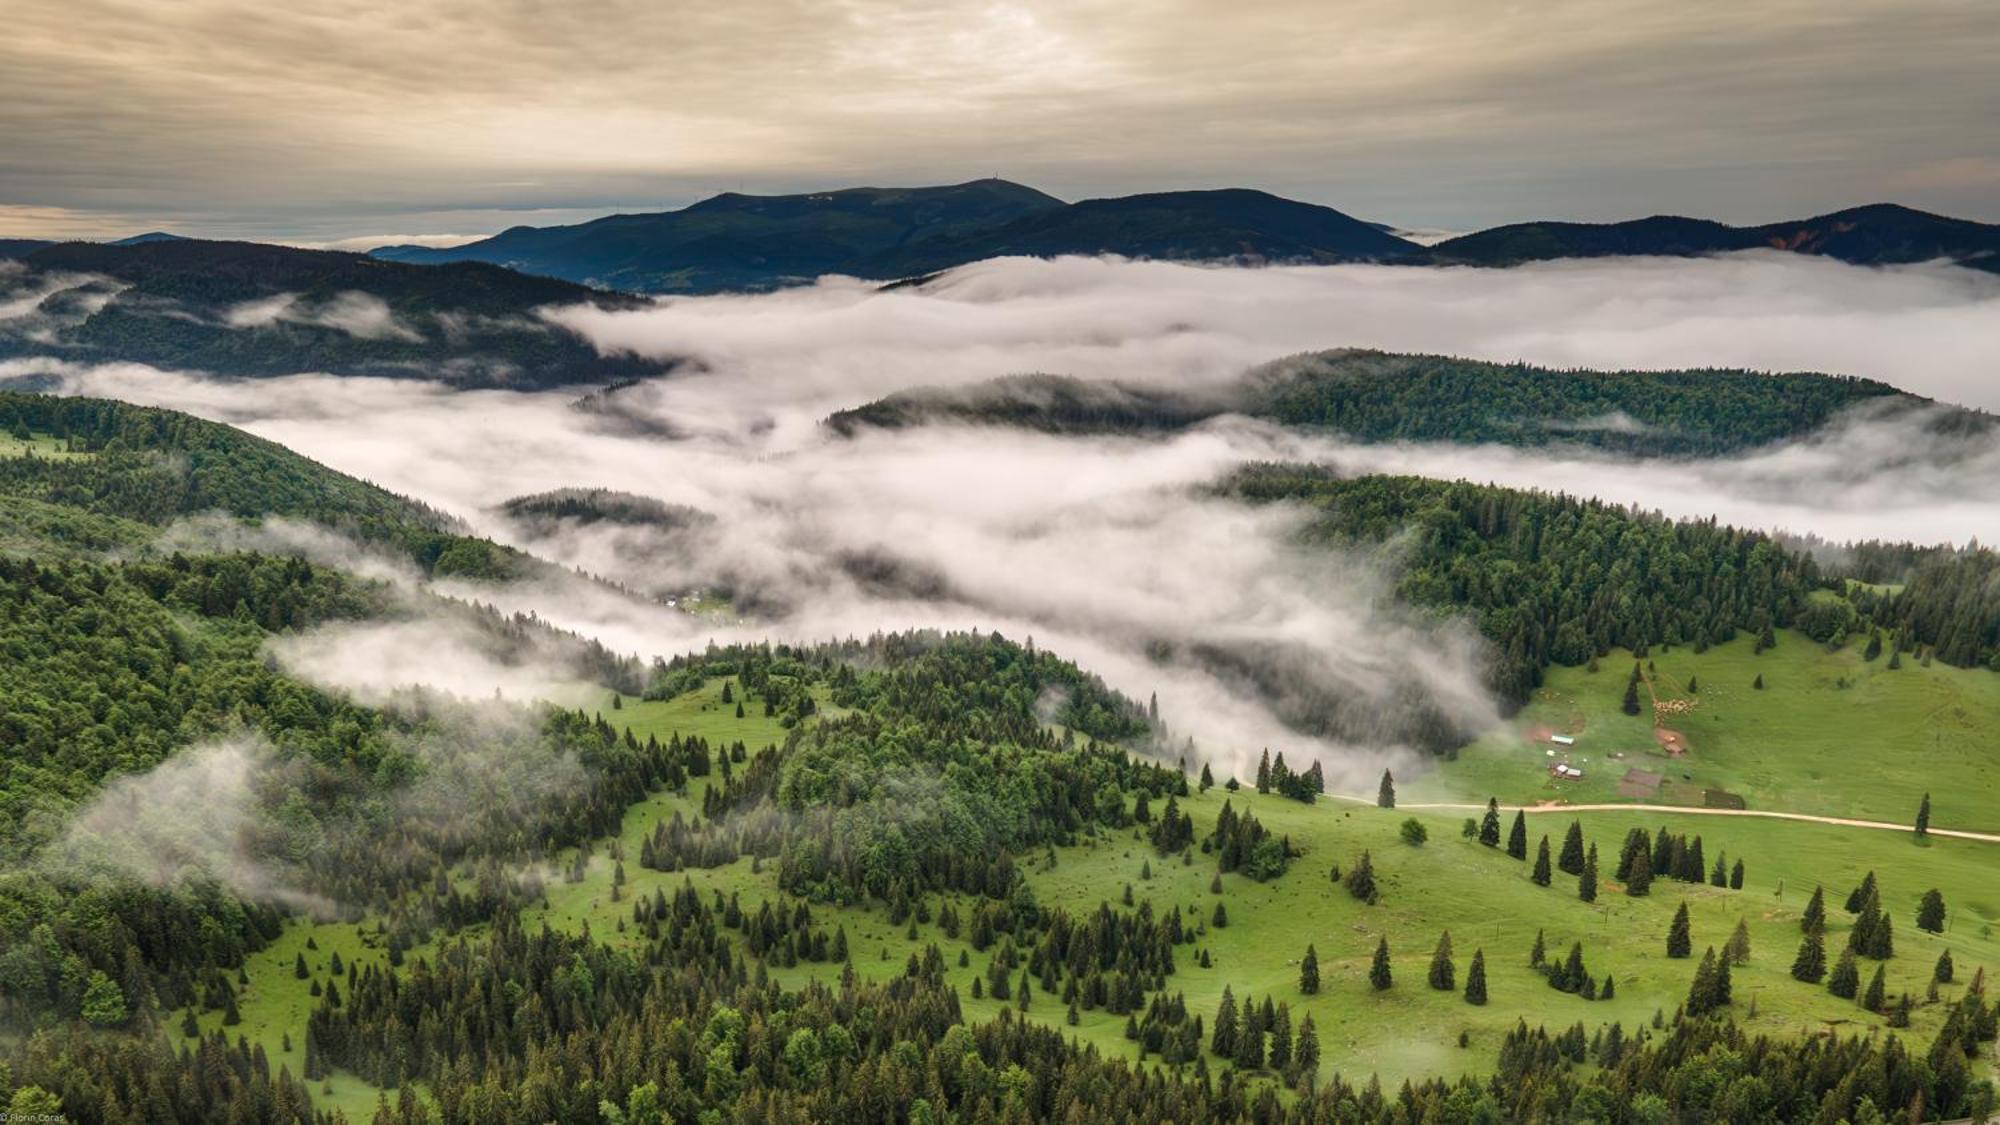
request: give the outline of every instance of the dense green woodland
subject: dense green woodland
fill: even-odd
[[[1252,370],[1235,383],[1206,393],[1177,392],[1149,386],[1051,375],[1012,376],[967,388],[914,389],[835,414],[826,421],[831,430],[846,437],[868,428],[899,428],[939,421],[1012,426],[1058,433],[1154,433],[1180,430],[1231,412],[1368,442],[1417,441],[1515,445],[1580,444],[1637,456],[1712,456],[1738,452],[1816,433],[1847,409],[1867,404],[1913,410],[1926,402],[1880,382],[1815,374],[1766,374],[1735,370],[1600,372],[1481,362],[1452,357],[1341,350],[1292,357]],[[1925,423],[1947,434],[1990,431],[1990,415],[1945,408]]]
[[[505,577],[529,572],[537,564],[513,551],[459,534],[452,520],[417,503],[324,467],[274,443],[181,413],[97,399],[58,397],[0,391],[0,431],[51,436],[80,456],[0,456],[0,498],[33,503],[44,514],[42,529],[51,540],[89,548],[116,539],[126,523],[158,527],[183,517],[216,511],[247,518],[280,516],[322,524],[365,541],[393,546],[438,576]],[[51,508],[71,510],[74,518],[59,519]]]
[[[1925,552],[1908,584],[1895,594],[1847,593],[1846,581],[1826,574],[1814,559],[1763,535],[1703,521],[1677,520],[1601,502],[1469,483],[1384,475],[1346,478],[1314,465],[1273,464],[1247,467],[1224,484],[1224,491],[1257,503],[1294,502],[1309,505],[1314,516],[1303,532],[1306,542],[1381,550],[1398,575],[1396,595],[1414,606],[1468,612],[1493,648],[1492,685],[1506,701],[1524,702],[1549,664],[1582,665],[1618,647],[1644,654],[1650,645],[1688,645],[1700,650],[1743,633],[1762,638],[1775,628],[1794,627],[1832,646],[1874,633],[1887,634],[1898,648],[1964,666],[1990,665],[2000,657],[2000,560],[1989,550]]]

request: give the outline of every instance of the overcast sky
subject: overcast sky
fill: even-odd
[[[307,4],[289,0],[7,0],[0,24],[0,235],[109,235],[159,227],[190,234],[330,242],[459,234],[680,206],[719,190],[786,191],[864,184],[948,183],[998,173],[1068,198],[1177,187],[1251,185],[1402,225],[1461,229],[1538,217],[1614,219],[1668,211],[1755,223],[1881,200],[2000,222],[2000,11],[1991,0],[1138,0],[725,0],[363,0]]]

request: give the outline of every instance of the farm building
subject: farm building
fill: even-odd
[[[1561,746],[1571,746],[1575,745],[1576,740],[1573,736],[1561,734],[1552,734],[1548,740],[1552,743]]]
[[[1581,779],[1584,775],[1582,770],[1567,763],[1555,763],[1550,770],[1551,774],[1557,778],[1570,780]]]

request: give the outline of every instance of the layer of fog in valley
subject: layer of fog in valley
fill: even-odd
[[[1835,539],[1990,540],[2000,525],[2000,452],[1988,437],[1939,448],[1911,418],[1852,417],[1812,441],[1723,461],[1628,463],[1578,450],[1354,445],[1230,417],[1166,438],[1073,438],[989,428],[929,427],[835,438],[818,424],[828,414],[910,386],[954,386],[1034,370],[1202,392],[1285,353],[1351,345],[1591,367],[1741,366],[1854,373],[1972,406],[2000,404],[1980,343],[2000,336],[2000,283],[1948,266],[1872,271],[1795,258],[1749,255],[1711,261],[1598,262],[1502,271],[1349,267],[1243,270],[1081,260],[987,262],[918,286],[882,291],[841,279],[775,295],[675,300],[638,312],[552,311],[548,319],[600,346],[686,361],[675,375],[608,394],[459,392],[416,381],[297,377],[229,382],[139,368],[14,362],[0,373],[33,373],[68,390],[178,408],[234,424],[464,518],[474,530],[614,582],[553,581],[509,588],[446,585],[442,591],[526,612],[648,658],[730,640],[809,640],[913,627],[994,629],[1060,652],[1142,700],[1156,690],[1170,731],[1239,766],[1265,746],[1326,760],[1334,787],[1359,792],[1384,764],[1409,765],[1413,724],[1475,732],[1498,720],[1480,681],[1480,644],[1461,625],[1406,616],[1385,595],[1395,544],[1365,557],[1294,546],[1298,511],[1248,508],[1208,494],[1205,487],[1242,461],[1287,459],[1560,490],[1664,511]],[[321,634],[289,656],[302,673],[372,692],[401,674],[462,693],[485,675],[402,626]],[[570,488],[621,490],[671,505],[655,518],[520,520],[499,507],[513,497]],[[1282,721],[1345,700],[1327,739],[1308,738]],[[698,591],[730,595],[733,612],[691,614],[665,604]]]

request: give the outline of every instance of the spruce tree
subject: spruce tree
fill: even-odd
[[[1729,880],[1729,887],[1733,890],[1742,890],[1745,876],[1745,869],[1743,861],[1739,858],[1732,865]]]
[[[1845,911],[1851,914],[1859,914],[1870,897],[1877,895],[1877,886],[1875,873],[1871,870],[1865,874],[1863,881],[1848,895],[1845,904]]]
[[[1740,918],[1724,950],[1726,958],[1732,965],[1746,965],[1750,959],[1751,947],[1750,935],[1745,920]]]
[[[1378,790],[1377,804],[1379,808],[1390,809],[1395,808],[1395,791],[1392,774],[1389,770],[1385,769],[1382,776]]]
[[[1372,855],[1365,849],[1360,858],[1347,873],[1344,880],[1346,888],[1354,898],[1368,904],[1374,904],[1378,897],[1377,887],[1372,871]]]
[[[1690,1016],[1699,1016],[1707,1014],[1718,1006],[1716,1001],[1718,968],[1714,948],[1709,946],[1697,968],[1684,1007],[1686,1014]]]
[[[1914,827],[1914,834],[1917,839],[1922,840],[1927,838],[1931,811],[1930,794],[1924,793],[1917,814]]]
[[[1861,1005],[1871,1012],[1880,1012],[1884,1005],[1886,984],[1884,966],[1878,966],[1861,998]]]
[[[1442,934],[1430,964],[1428,978],[1429,986],[1437,990],[1452,990],[1455,986],[1455,967],[1452,959],[1451,942],[1449,932],[1445,930]]]
[[[1210,1045],[1212,1052],[1223,1058],[1232,1058],[1235,1052],[1238,1024],[1237,1006],[1229,986],[1226,984],[1215,1019]]]
[[[1626,894],[1632,897],[1643,897],[1649,895],[1653,873],[1649,858],[1640,855],[1632,865],[1631,870],[1626,882]]]
[[[1319,1042],[1314,1021],[1308,1014],[1299,1026],[1293,1047],[1293,1080],[1295,1084],[1300,1081],[1310,1083],[1316,1078],[1320,1054]]]
[[[1531,875],[1532,881],[1538,885],[1546,887],[1551,884],[1552,874],[1549,838],[1545,835],[1540,838],[1537,857]]]
[[[1818,930],[1808,930],[1803,937],[1790,974],[1801,982],[1817,984],[1826,976],[1826,964],[1823,932]]]
[[[1594,903],[1598,892],[1598,867],[1596,847],[1592,844],[1588,851],[1583,871],[1579,879],[1579,887],[1578,892],[1580,900],[1586,903]]]
[[[1465,998],[1468,1003],[1482,1007],[1487,1001],[1487,990],[1486,973],[1482,949],[1476,949],[1468,971],[1465,988]]]
[[[1543,930],[1538,929],[1536,937],[1530,953],[1529,963],[1532,968],[1543,968],[1546,963],[1546,950]]]
[[[1639,682],[1639,670],[1636,663],[1632,675],[1628,680],[1621,703],[1621,711],[1628,716],[1637,716],[1641,714],[1641,704],[1638,690]]]
[[[1859,981],[1858,968],[1855,962],[1853,951],[1849,949],[1843,951],[1841,956],[1828,980],[1828,990],[1832,995],[1845,999],[1854,999],[1859,989]]]
[[[1386,937],[1382,937],[1373,956],[1369,977],[1370,983],[1376,991],[1387,990],[1393,984],[1390,961],[1390,953]]]
[[[1953,983],[1955,972],[1955,966],[1949,949],[1941,953],[1934,968],[1933,981],[1940,984],[1948,984]]]
[[[1566,833],[1557,863],[1558,868],[1566,874],[1581,875],[1585,865],[1585,842],[1579,821],[1573,820]]]
[[[1943,933],[1946,920],[1946,907],[1940,891],[1934,888],[1927,891],[1921,901],[1916,918],[1916,924],[1919,929],[1932,933]]]
[[[1300,983],[1300,991],[1307,995],[1317,994],[1320,987],[1320,974],[1315,947],[1309,944],[1301,964]]]
[[[1490,798],[1479,832],[1479,842],[1489,847],[1496,847],[1500,842],[1500,820],[1498,811],[1497,798]]]
[[[1807,933],[1823,933],[1825,929],[1825,912],[1823,888],[1817,885],[1801,919],[1801,929]]]
[[[1675,959],[1683,959],[1691,956],[1691,929],[1689,913],[1684,900],[1679,906],[1672,920],[1666,941],[1666,956]]]
[[[1509,834],[1506,853],[1515,859],[1525,861],[1527,856],[1527,831],[1524,811],[1518,809]]]

